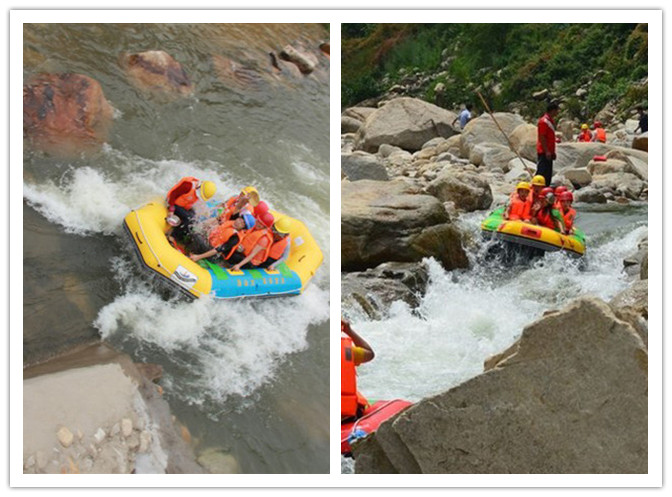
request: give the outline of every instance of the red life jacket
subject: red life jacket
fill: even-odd
[[[508,220],[528,220],[530,217],[530,212],[531,204],[528,200],[532,194],[529,194],[525,201],[521,199],[517,192],[513,192],[510,198],[510,206]]]
[[[268,254],[268,258],[273,258],[271,259],[278,260],[282,256],[289,240],[289,236],[287,236],[278,241],[273,243],[270,249]]]
[[[191,177],[184,177],[168,192],[167,199],[168,206],[178,205],[188,210],[190,210],[195,203],[200,200],[196,192],[199,181],[197,178]]]
[[[566,213],[563,213],[563,217],[565,225],[566,230],[568,231],[572,229],[574,220],[576,216],[576,212],[573,208],[569,207]]]
[[[356,371],[355,367],[354,358],[353,343],[350,337],[341,335],[341,418],[357,416],[359,411],[365,409],[368,405],[368,401],[361,395],[357,389]]]
[[[603,128],[596,128],[594,141],[597,141],[605,143],[606,141],[606,130]]]

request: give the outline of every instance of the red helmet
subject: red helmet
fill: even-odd
[[[556,187],[554,192],[556,196],[558,196],[562,193],[568,191],[567,187],[562,185],[557,187]]]
[[[267,211],[262,214],[259,219],[260,219],[261,223],[267,227],[268,228],[272,227],[275,221],[274,217],[271,213]]]
[[[596,128],[598,128],[602,126],[602,123],[599,121],[595,121],[593,126]]]
[[[545,196],[549,193],[551,193],[551,195],[554,191],[552,187],[546,187],[542,189],[540,193],[540,196]]]
[[[569,191],[565,191],[564,193],[563,191],[559,198],[562,201],[569,201],[573,202],[574,198],[573,199],[573,194]]]

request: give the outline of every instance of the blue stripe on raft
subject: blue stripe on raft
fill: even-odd
[[[262,296],[283,295],[300,294],[302,285],[300,278],[294,271],[290,271],[288,275],[284,275],[276,271],[269,271],[262,269],[255,269],[236,272],[226,271],[229,277],[225,280],[215,278],[213,273],[211,294],[216,298],[230,298],[250,296]],[[207,270],[212,273],[212,269]]]

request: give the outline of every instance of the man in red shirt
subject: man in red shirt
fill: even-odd
[[[538,157],[536,174],[544,176],[547,185],[550,185],[553,174],[553,161],[556,157],[556,146],[555,123],[554,118],[559,114],[559,105],[556,103],[549,103],[545,114],[539,119],[537,127],[538,131],[537,146],[537,153]]]

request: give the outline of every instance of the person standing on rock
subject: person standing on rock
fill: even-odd
[[[452,123],[452,127],[459,120],[460,125],[460,129],[464,129],[467,123],[471,120],[472,116],[471,112],[472,108],[472,104],[466,104],[465,109],[456,117]]]
[[[363,363],[371,361],[375,356],[374,352],[371,346],[352,329],[349,322],[341,317],[341,420],[361,416],[369,404],[365,397],[357,390],[356,373],[356,367]]]
[[[648,114],[644,110],[642,106],[638,106],[636,109],[639,115],[639,124],[635,131],[635,135],[639,129],[643,133],[648,132]]]
[[[545,184],[550,186],[553,173],[553,161],[556,157],[556,136],[555,131],[556,125],[554,119],[559,114],[559,105],[553,102],[548,104],[545,114],[539,120],[537,126],[537,154],[538,158],[536,175],[542,175],[545,179]]]

